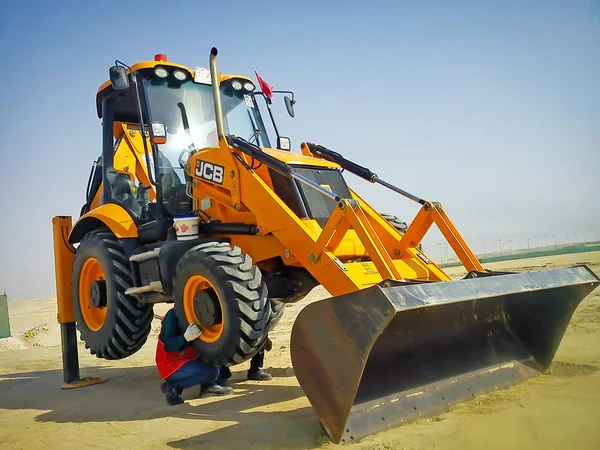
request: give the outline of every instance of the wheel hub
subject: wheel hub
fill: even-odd
[[[90,293],[92,304],[95,308],[106,307],[107,305],[106,280],[95,280],[90,287]]]
[[[221,322],[221,312],[218,299],[216,296],[201,290],[194,295],[194,307],[196,315],[201,325],[208,327],[215,325],[217,323]]]

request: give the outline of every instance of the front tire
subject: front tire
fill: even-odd
[[[152,305],[142,304],[134,297],[126,295],[124,291],[133,285],[132,275],[127,257],[113,233],[106,229],[96,229],[85,235],[76,251],[73,273],[72,294],[76,324],[86,347],[92,355],[109,360],[115,360],[125,358],[137,352],[144,344],[150,331],[153,314]]]
[[[242,253],[239,247],[232,247],[227,243],[209,242],[198,245],[186,252],[177,264],[173,295],[175,303],[175,310],[182,332],[193,322],[198,324],[203,331],[202,335],[192,342],[196,352],[204,362],[218,366],[228,366],[241,363],[253,357],[265,343],[272,319],[271,303],[267,297],[268,293],[259,268],[253,265],[250,256]]]

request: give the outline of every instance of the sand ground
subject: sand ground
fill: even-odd
[[[324,436],[313,409],[296,381],[289,356],[289,335],[294,318],[306,303],[329,295],[319,286],[303,301],[286,307],[285,316],[272,334],[273,350],[267,354],[265,366],[275,377],[272,381],[260,383],[245,380],[246,363],[233,368],[234,395],[223,398],[197,399],[195,388],[184,392],[186,404],[169,407],[159,389],[160,381],[153,363],[158,327],[156,322],[148,342],[137,354],[125,360],[110,362],[91,357],[80,344],[79,351],[82,376],[101,376],[106,383],[75,390],[61,390],[62,372],[59,330],[54,299],[37,299],[9,303],[13,338],[0,339],[0,449],[61,448],[327,448],[337,447]],[[435,448],[448,449],[599,449],[600,444],[600,293],[599,287],[578,308],[560,346],[551,369],[545,374],[508,389],[491,393],[454,407],[447,413],[373,435],[346,447],[357,449]],[[586,263],[596,274],[600,274],[600,252],[488,264],[488,269],[533,270]],[[451,276],[460,277],[465,273],[460,269],[448,269]],[[155,307],[156,313],[164,313],[165,305]]]

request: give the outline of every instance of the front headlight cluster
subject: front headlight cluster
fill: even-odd
[[[239,92],[243,90],[247,92],[253,92],[255,88],[254,84],[249,81],[240,79],[233,79],[231,82],[231,86],[233,90]]]
[[[161,66],[156,66],[154,69],[154,73],[157,77],[162,78],[167,78],[170,74],[179,81],[184,81],[188,78],[189,74],[185,71],[177,68],[170,73],[165,67]]]

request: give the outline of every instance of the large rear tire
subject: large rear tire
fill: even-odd
[[[229,366],[241,363],[251,358],[260,351],[266,341],[273,315],[266,285],[262,280],[262,275],[258,267],[254,266],[249,255],[243,253],[239,247],[232,247],[227,243],[209,242],[198,245],[186,252],[177,264],[173,294],[176,314],[182,331],[195,321],[203,331],[202,335],[192,342],[196,352],[203,361],[218,366]]]
[[[407,224],[403,221],[397,217],[391,214],[385,213],[380,213],[381,216],[385,219],[395,228],[402,234],[406,233],[407,228]]]
[[[153,318],[152,305],[139,303],[138,299],[125,294],[126,289],[132,286],[133,282],[128,259],[116,237],[108,229],[96,229],[85,235],[76,251],[73,273],[72,294],[76,324],[86,347],[92,355],[109,360],[116,360],[130,356],[139,350],[147,340]]]
[[[408,227],[408,225],[403,221],[397,217],[391,214],[387,213],[380,213],[381,216],[385,219],[395,228],[403,235],[404,235]],[[418,246],[418,250],[422,250],[422,245],[421,242]]]

